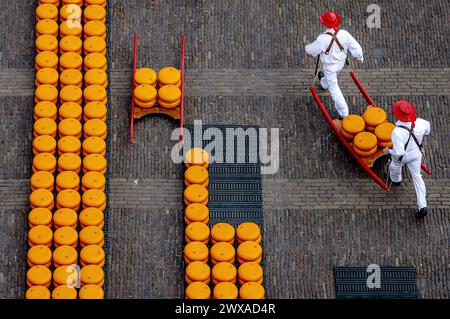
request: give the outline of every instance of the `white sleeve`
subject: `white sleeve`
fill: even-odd
[[[354,58],[358,60],[363,61],[363,51],[361,46],[354,38],[351,34],[347,32],[348,46],[348,48],[351,54]]]
[[[310,44],[305,47],[305,52],[309,55],[316,57],[320,54],[322,53],[323,49],[322,41],[320,41],[320,35],[314,42]]]
[[[403,142],[398,134],[397,135],[394,128],[394,130],[392,134],[392,136],[393,149],[392,149],[389,151],[390,155],[398,157],[402,156],[406,154],[405,150],[405,146]]]
[[[429,121],[424,120],[425,131],[424,135],[429,135],[431,132],[431,126]]]

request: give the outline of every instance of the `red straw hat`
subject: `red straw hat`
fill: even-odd
[[[328,28],[337,28],[341,23],[341,16],[336,12],[326,12],[320,16],[320,20],[321,24],[322,24]]]
[[[415,121],[417,117],[416,109],[412,103],[406,100],[398,100],[400,101],[395,102],[393,106],[393,113],[395,117],[399,120],[403,122],[415,122]]]

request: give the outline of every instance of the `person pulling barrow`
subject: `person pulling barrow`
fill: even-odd
[[[416,215],[419,219],[425,217],[428,213],[426,197],[426,187],[421,174],[421,166],[423,154],[423,148],[422,143],[424,136],[429,135],[431,130],[429,122],[421,118],[417,118],[417,114],[415,106],[410,102],[406,100],[401,100],[394,103],[393,108],[393,114],[397,119],[396,126],[392,133],[392,141],[393,145],[392,149],[384,148],[384,154],[391,156],[389,167],[389,178],[392,185],[399,186],[402,180],[402,168],[405,164],[410,172],[417,196],[417,202],[418,210]]]
[[[314,42],[305,47],[306,53],[314,57],[319,56],[323,66],[318,75],[321,88],[325,90],[329,90],[331,96],[335,104],[335,108],[342,119],[349,115],[349,109],[346,101],[338,85],[338,75],[346,64],[348,50],[351,54],[360,63],[364,62],[362,47],[353,37],[350,33],[345,30],[339,30],[338,27],[341,22],[341,18],[339,14],[335,12],[326,12],[320,16],[320,21],[324,26],[328,28],[324,33],[320,34]],[[317,74],[318,63],[315,70]]]

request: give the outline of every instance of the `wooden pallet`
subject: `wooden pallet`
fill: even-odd
[[[169,109],[156,106],[149,108],[142,108],[135,106],[134,113],[134,119],[140,119],[146,116],[153,115],[164,115],[169,117],[175,120],[180,120],[181,116],[180,115],[180,110],[181,110],[180,106],[179,106],[175,108]]]

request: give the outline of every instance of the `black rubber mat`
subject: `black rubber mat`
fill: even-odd
[[[415,299],[419,298],[419,294],[417,286],[417,274],[415,268],[411,267],[380,267],[380,287],[368,288],[367,280],[371,273],[367,271],[367,267],[334,267],[334,272],[336,295],[336,299]]]

